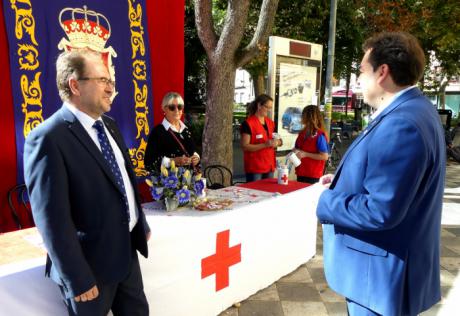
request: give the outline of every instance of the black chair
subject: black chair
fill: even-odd
[[[228,168],[224,166],[220,165],[209,165],[204,170],[204,176],[206,179],[206,187],[213,190],[222,188],[233,185],[233,176],[232,171]]]
[[[33,227],[34,223],[30,205],[28,198],[27,189],[25,184],[19,184],[9,190],[7,195],[8,201],[12,216],[15,222],[18,229]]]
[[[437,110],[444,128],[447,130],[449,130],[451,126],[452,112],[450,109],[439,109]]]

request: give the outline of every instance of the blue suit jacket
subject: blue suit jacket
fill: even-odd
[[[323,224],[324,252],[324,264],[326,279],[332,289],[350,299],[382,315],[400,315],[403,308],[410,311],[411,315],[425,310],[440,300],[440,226],[445,170],[445,145],[443,132],[439,117],[433,105],[418,89],[414,88],[402,94],[383,111],[352,144],[344,156],[329,190],[325,190],[320,197],[316,214]]]
[[[134,187],[139,213],[139,221],[130,234],[121,192],[99,149],[75,116],[67,108],[63,107],[32,131],[27,137],[24,149],[24,172],[35,222],[44,240],[52,265],[50,270],[48,265],[47,269],[54,281],[63,286],[67,297],[73,297],[90,289],[96,282],[109,283],[119,282],[127,276],[135,248],[147,257],[146,233],[149,229],[138,198],[135,175],[132,170],[127,150],[116,124],[108,116],[103,116],[104,122],[123,153],[127,170]]]

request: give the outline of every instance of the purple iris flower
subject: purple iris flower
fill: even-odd
[[[184,204],[189,202],[190,200],[190,191],[187,189],[181,189],[176,192],[177,199],[178,197],[179,204]]]
[[[201,195],[204,188],[204,183],[201,179],[199,180],[194,182],[194,188],[195,192],[197,195]]]
[[[166,188],[170,188],[172,189],[177,187],[178,181],[177,177],[173,175],[168,177],[164,180],[164,185]]]
[[[163,196],[163,192],[164,188],[162,187],[154,187],[151,189],[151,193],[154,200],[160,200]]]

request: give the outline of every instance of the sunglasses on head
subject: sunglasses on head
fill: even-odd
[[[167,105],[167,108],[171,111],[175,111],[177,107],[178,111],[182,111],[184,107],[184,105],[180,104],[176,105],[174,104],[171,104]]]

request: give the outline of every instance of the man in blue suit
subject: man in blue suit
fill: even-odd
[[[105,316],[111,309],[114,315],[148,315],[148,304],[144,293],[142,279],[136,249],[147,257],[147,242],[150,231],[140,204],[136,187],[136,181],[122,136],[114,121],[104,114],[111,109],[111,97],[114,91],[114,85],[107,67],[103,62],[100,54],[87,50],[80,50],[61,53],[56,64],[58,89],[64,105],[48,119],[33,130],[27,137],[24,150],[24,162],[25,178],[36,225],[42,236],[48,252],[46,273],[58,284],[68,307],[69,315]]]
[[[329,285],[333,290],[346,297],[349,315],[415,315],[427,309],[440,300],[440,228],[445,169],[445,146],[442,126],[435,108],[415,85],[422,75],[424,68],[424,54],[417,40],[410,34],[399,32],[395,33],[382,33],[367,40],[363,46],[365,54],[361,62],[359,80],[363,93],[364,101],[375,109],[371,123],[351,145],[345,154],[334,176],[327,175],[320,179],[323,191],[318,199],[317,215],[323,226],[325,275]]]

